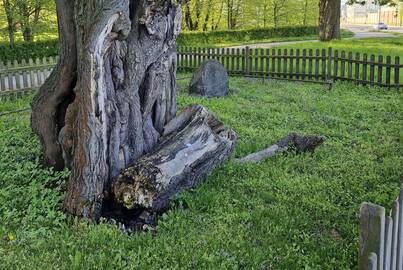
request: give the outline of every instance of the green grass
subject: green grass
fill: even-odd
[[[1,97],[0,95],[0,114],[6,112],[12,111],[25,109],[30,107],[29,103],[32,100],[33,94],[28,94],[30,95],[24,95],[23,97],[19,98],[18,97],[14,95],[7,96]]]
[[[182,90],[178,98],[180,107],[193,103],[202,104],[218,115],[221,120],[237,131],[239,140],[234,156],[240,157],[266,147],[291,132],[325,135],[328,139],[314,154],[280,155],[255,165],[238,165],[231,160],[213,173],[201,187],[183,194],[175,203],[172,209],[160,218],[156,235],[140,233],[129,236],[123,234],[114,226],[105,224],[95,225],[66,216],[60,209],[63,196],[63,180],[69,172],[55,173],[38,165],[39,144],[29,127],[29,113],[0,118],[0,264],[2,269],[257,269],[262,266],[273,269],[356,269],[359,236],[358,227],[358,213],[361,202],[368,201],[389,207],[397,195],[402,177],[402,92],[337,83],[331,92],[319,85],[273,82],[263,84],[260,80],[235,78],[231,82],[231,95],[221,99],[211,99],[189,96]],[[0,111],[10,110],[11,103],[0,103]],[[29,99],[22,100],[16,107],[27,107]]]
[[[403,36],[398,36],[390,38],[377,38],[355,39],[346,39],[338,40],[327,42],[312,42],[300,43],[296,45],[291,45],[279,46],[276,48],[288,48],[311,49],[317,49],[328,48],[330,47],[336,50],[345,50],[346,52],[361,53],[367,53],[369,57],[371,54],[378,55],[383,55],[385,58],[387,55],[394,56],[399,56],[403,59]]]

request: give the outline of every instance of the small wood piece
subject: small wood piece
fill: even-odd
[[[240,163],[245,163],[249,162],[256,163],[273,156],[279,152],[285,152],[295,148],[298,153],[308,152],[306,151],[314,152],[315,148],[320,145],[325,141],[325,136],[300,136],[294,133],[292,133],[278,141],[277,143],[261,151],[254,153],[242,158],[235,160]]]

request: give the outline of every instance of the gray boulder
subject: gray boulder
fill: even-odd
[[[215,60],[209,60],[204,62],[194,74],[189,86],[191,94],[195,94],[210,97],[219,97],[226,96],[229,91],[229,77],[223,65],[219,62]]]

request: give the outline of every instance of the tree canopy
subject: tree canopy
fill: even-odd
[[[45,30],[53,29],[53,31],[57,30],[55,16],[55,5],[53,0],[2,0],[0,3],[0,28],[4,36],[5,32],[12,46],[16,39],[22,39],[29,42],[33,41],[36,33],[42,32]]]
[[[310,25],[317,24],[318,18],[318,0],[229,0],[225,1],[217,0],[189,0],[183,7],[183,26],[184,30],[196,30],[201,31],[223,29],[234,29],[292,25]]]
[[[182,7],[183,16],[182,21],[183,31],[205,31],[235,29],[243,29],[299,25],[317,25],[319,13],[318,4],[319,0],[209,0],[189,0]],[[11,41],[18,40],[32,41],[40,35],[46,34],[57,35],[57,26],[55,4],[53,0],[0,0],[0,32],[2,37]]]

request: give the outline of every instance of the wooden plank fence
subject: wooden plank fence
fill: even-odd
[[[17,61],[4,63],[0,62],[0,95],[4,91],[17,90],[21,90],[21,91],[32,88],[37,88],[41,86],[50,74],[57,62],[57,57],[45,57],[47,58],[26,61],[18,62]]]
[[[402,187],[398,199],[394,202],[390,216],[386,215],[384,207],[369,203],[362,203],[360,211],[360,239],[359,262],[359,270],[403,270],[403,189]]]
[[[399,89],[403,89],[403,66],[400,62],[400,57],[386,57],[356,53],[353,57],[353,53],[328,49],[317,50],[308,49],[253,49],[246,47],[242,49],[226,48],[207,48],[179,47],[177,57],[178,71],[190,72],[196,70],[206,59],[215,59],[221,62],[231,75],[256,77],[272,79],[324,83],[330,83],[337,80],[350,81],[361,84]],[[23,91],[41,86],[50,73],[57,62],[57,57],[47,57],[47,58],[18,62],[0,63],[0,96],[7,93],[3,91]]]
[[[315,82],[325,83],[339,80],[346,81],[352,81],[359,84],[399,89],[403,88],[403,66],[400,62],[400,57],[387,57],[363,54],[350,52],[334,50],[332,48],[319,50],[308,49],[253,49],[246,47],[242,49],[218,48],[205,48],[179,47],[178,52],[177,59],[179,71],[192,71],[199,67],[202,62],[208,59],[214,59],[220,61],[229,73],[233,75],[249,76],[276,79],[296,81]]]

